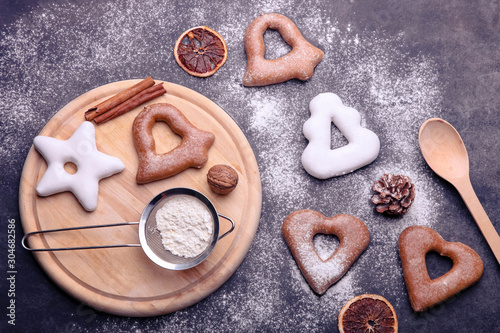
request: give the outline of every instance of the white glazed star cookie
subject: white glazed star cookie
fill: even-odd
[[[107,155],[97,150],[95,139],[95,128],[90,122],[84,121],[68,140],[59,140],[51,137],[41,136],[35,137],[34,142],[35,147],[47,162],[48,166],[42,178],[38,184],[36,190],[39,196],[47,196],[66,191],[72,192],[86,211],[92,211],[96,209],[98,196],[98,184],[101,178],[105,178],[122,171],[125,167],[121,160],[115,157]],[[77,167],[76,173],[70,174],[64,169],[64,165],[69,162],[74,163]]]

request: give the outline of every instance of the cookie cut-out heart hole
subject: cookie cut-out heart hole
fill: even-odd
[[[445,274],[451,270],[453,266],[453,260],[449,257],[440,255],[437,251],[431,251],[426,254],[425,258],[427,270],[430,278],[433,280]]]
[[[264,44],[266,45],[264,58],[267,60],[277,59],[289,53],[293,49],[282,37],[279,31],[275,30],[267,29],[263,36]]]
[[[332,234],[328,234],[318,233],[313,237],[313,241],[314,247],[319,256],[322,260],[326,260],[333,255],[333,254],[339,246],[340,242],[338,237]]]

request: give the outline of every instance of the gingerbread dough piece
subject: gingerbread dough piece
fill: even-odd
[[[374,132],[361,126],[361,116],[357,110],[344,106],[338,95],[331,93],[322,93],[313,98],[309,105],[311,116],[303,125],[303,133],[309,142],[302,155],[301,159],[304,169],[311,175],[319,179],[325,179],[349,173],[370,163],[376,159],[380,150],[380,140]],[[349,142],[347,145],[331,150],[331,123],[336,126]]]
[[[318,294],[324,294],[329,287],[340,279],[368,246],[370,238],[369,231],[363,221],[351,215],[341,214],[328,218],[318,212],[311,210],[299,210],[290,214],[283,223],[282,230],[284,238],[303,275],[313,290]],[[326,260],[321,259],[316,250],[313,243],[313,236],[319,233],[332,234],[339,238],[340,244],[333,254]]]
[[[172,176],[191,167],[200,168],[204,166],[208,159],[208,151],[214,142],[215,138],[214,134],[198,129],[176,108],[172,105],[165,103],[160,103],[145,107],[138,115],[134,121],[133,126],[133,138],[135,147],[139,157],[139,166],[135,181],[139,184],[147,183]],[[182,137],[181,143],[175,149],[163,154],[157,154],[155,150],[155,142],[152,132],[152,128],[157,121],[163,121],[167,123],[174,132]]]
[[[247,56],[247,67],[243,77],[243,86],[264,86],[283,82],[295,78],[304,81],[308,80],[314,74],[314,69],[323,58],[323,51],[309,43],[302,35],[294,23],[288,18],[282,15],[274,13],[263,14],[250,23],[246,30],[245,37],[245,48]],[[292,48],[289,53],[277,59],[267,60],[264,58],[265,54],[265,47],[263,36],[267,29],[271,29],[278,30],[283,38]]]
[[[412,226],[405,229],[401,234],[399,238],[399,252],[401,260],[405,282],[408,292],[411,305],[415,311],[421,311],[445,300],[475,283],[479,280],[483,273],[483,262],[477,253],[467,245],[456,242],[447,242],[434,230],[428,227],[422,226]],[[435,279],[431,280],[428,273],[426,265],[425,256],[429,251],[437,251],[440,255],[450,257],[453,262],[453,266],[450,271]]]

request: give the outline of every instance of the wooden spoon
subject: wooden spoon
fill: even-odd
[[[421,150],[424,158],[429,166],[440,176],[452,184],[459,192],[493,252],[498,262],[500,263],[500,237],[488,217],[475,193],[470,181],[469,172],[469,161],[467,151],[463,142],[459,134],[453,126],[444,120],[437,118],[433,118],[426,121],[421,127],[419,133],[419,141]]]

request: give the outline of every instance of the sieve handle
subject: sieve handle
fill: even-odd
[[[232,226],[230,230],[229,230],[219,237],[218,240],[222,239],[224,237],[230,233],[235,229],[235,224],[233,220],[232,219],[221,214],[217,214],[218,216],[223,218],[231,222]]]
[[[106,248],[129,247],[140,247],[140,244],[127,244],[107,245],[93,246],[75,247],[53,248],[31,248],[26,244],[26,240],[31,236],[39,234],[58,232],[87,229],[100,228],[119,226],[128,225],[135,225],[140,223],[138,222],[124,222],[122,223],[107,224],[101,225],[96,225],[76,227],[67,228],[51,229],[32,232],[25,234],[22,240],[22,245],[26,250],[35,252],[36,251],[55,251],[72,250],[93,249]]]

